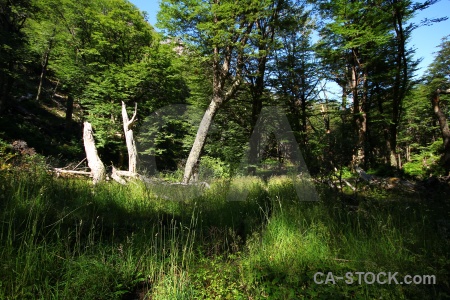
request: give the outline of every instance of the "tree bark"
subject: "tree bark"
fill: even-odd
[[[396,50],[395,65],[395,72],[392,102],[392,115],[389,127],[389,159],[391,166],[400,169],[400,161],[398,160],[397,147],[397,142],[398,130],[401,118],[402,108],[403,101],[409,88],[408,82],[409,80],[409,66],[408,62],[409,60],[406,45],[408,35],[407,31],[403,27],[405,20],[405,13],[401,5],[394,5],[392,13],[393,19],[393,25],[395,32],[395,39],[397,51]]]
[[[442,163],[446,171],[449,172],[450,170],[450,130],[448,124],[447,117],[440,107],[440,94],[450,94],[450,89],[442,91],[443,90],[437,89],[432,98],[432,104],[433,110],[438,120],[440,127],[442,135],[444,147],[444,153],[442,159]]]
[[[194,169],[199,159],[200,155],[205,143],[207,134],[214,118],[221,104],[227,101],[235,95],[241,83],[241,76],[236,77],[226,93],[224,93],[224,88],[225,78],[220,78],[223,71],[221,71],[214,75],[218,77],[214,79],[213,88],[214,96],[205,113],[200,123],[195,140],[186,163],[183,179],[184,184],[188,184]],[[222,66],[222,70],[226,70],[228,69]],[[238,69],[238,74],[241,72]]]
[[[74,101],[73,96],[69,94],[67,99],[66,108],[66,115],[65,122],[66,129],[68,129],[71,127],[73,114],[73,107]]]
[[[133,129],[132,131],[131,127],[136,120],[137,112],[137,103],[135,103],[135,109],[131,121],[129,118],[126,109],[126,105],[122,100],[122,111],[123,125],[126,142],[128,152],[128,156],[129,172],[133,174],[137,173],[137,150],[134,138]]]
[[[126,183],[126,182],[123,178],[118,175],[120,174],[117,174],[117,171],[115,167],[113,165],[112,169],[111,178],[117,182],[123,185],[127,184]]]
[[[219,108],[221,103],[220,99],[213,99],[207,109],[202,119],[197,132],[196,138],[192,147],[188,158],[186,163],[183,180],[183,183],[187,184],[192,176],[193,170],[199,158],[204,145],[206,140],[206,137],[214,117],[217,112]]]
[[[84,142],[84,146],[89,167],[91,171],[93,178],[93,183],[96,184],[100,182],[105,180],[106,176],[106,171],[104,166],[101,160],[98,155],[93,134],[92,125],[88,122],[84,122],[83,138]]]
[[[183,179],[183,183],[187,184],[192,176],[194,167],[198,161],[206,140],[206,137],[214,117],[222,103],[226,102],[235,95],[241,83],[244,70],[244,58],[246,54],[244,49],[249,39],[250,34],[254,26],[254,21],[247,22],[244,18],[239,25],[242,32],[237,33],[233,36],[228,45],[222,46],[214,45],[212,49],[212,74],[213,88],[212,99],[202,119],[193,145],[186,163]],[[217,25],[221,21],[218,15],[214,12],[212,22]],[[220,0],[214,0],[214,4],[219,4]],[[227,84],[231,81],[231,85]]]
[[[359,91],[358,84],[360,80],[358,73],[358,61],[356,58],[358,54],[356,49],[353,49],[352,51],[355,58],[350,70],[351,74],[350,85],[353,101],[353,111],[354,121],[357,133],[357,141],[353,158],[353,166],[358,166],[362,163],[365,164],[366,156],[365,150],[366,134],[367,126],[366,117],[366,113],[364,107],[363,98],[359,98]]]
[[[257,122],[263,106],[263,98],[266,68],[268,59],[268,54],[260,56],[257,60],[257,73],[256,78],[252,78],[250,88],[252,99],[251,132],[249,137],[250,138]],[[258,42],[258,49],[259,53],[268,53],[268,51],[272,45],[274,38],[276,28],[274,24],[278,17],[279,12],[282,6],[280,2],[277,2],[272,15],[266,19],[264,18],[259,19],[255,23],[258,33],[261,38]],[[256,169],[254,165],[258,162],[259,151],[258,146],[258,140],[250,140],[250,149],[249,162],[250,166],[248,171],[250,175],[255,175]]]
[[[42,91],[43,81],[44,81],[47,68],[48,65],[49,51],[46,51],[45,55],[44,53],[44,61],[42,67],[38,88],[36,98],[37,103],[40,99],[41,91]]]
[[[62,174],[79,175],[92,175],[92,172],[81,171],[71,170],[65,170],[61,168],[55,168],[52,170],[58,174],[56,175]]]
[[[50,54],[53,48],[55,35],[56,35],[56,28],[54,28],[53,31],[52,35],[49,40],[47,49],[46,50],[43,56],[41,64],[42,66],[39,84],[36,99],[37,102],[38,100],[39,102],[42,89],[46,74],[49,61]]]

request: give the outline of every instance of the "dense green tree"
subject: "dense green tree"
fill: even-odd
[[[97,144],[104,155],[108,154],[108,158],[115,160],[119,157],[124,157],[124,153],[121,111],[121,100],[133,108],[134,102],[138,103],[139,116],[145,116],[155,109],[173,101],[183,101],[187,94],[179,68],[172,63],[176,56],[171,45],[162,45],[158,36],[145,19],[145,15],[129,2],[124,0],[104,0],[93,2],[66,0],[47,0],[56,9],[46,13],[57,28],[56,41],[49,62],[49,69],[61,87],[61,91],[67,95],[67,122],[71,122],[72,108],[75,100],[82,107],[85,117],[94,127]],[[48,21],[41,18],[35,28],[46,28]],[[41,53],[45,53],[45,47],[41,47]],[[39,37],[45,41],[45,35]]]
[[[384,46],[389,40],[389,34],[384,13],[385,3],[376,3],[356,1],[319,1],[319,6],[323,17],[329,20],[321,29],[321,40],[318,47],[320,55],[324,58],[324,62],[329,70],[329,78],[342,87],[343,93],[343,98],[351,97],[352,101],[351,111],[353,116],[353,123],[355,128],[356,144],[355,142],[353,165],[366,164],[368,157],[368,146],[367,131],[369,107],[369,73],[380,48]],[[340,69],[334,69],[337,65]]]
[[[300,135],[299,140],[303,147],[307,144],[308,116],[313,101],[317,100],[320,77],[320,65],[316,59],[311,39],[314,28],[314,21],[311,19],[310,12],[305,9],[303,5],[298,5],[287,10],[281,21],[283,25],[277,32],[277,41],[279,45],[274,53],[274,59],[270,68],[272,75],[270,83],[277,96],[288,108],[287,112],[293,130]]]
[[[255,24],[257,31],[251,38],[250,45],[256,49],[257,55],[250,58],[246,67],[249,72],[247,76],[247,85],[252,105],[251,110],[251,129],[255,126],[264,103],[273,105],[282,103],[281,98],[287,102],[288,110],[293,128],[297,132],[302,132],[297,126],[301,116],[305,117],[302,123],[306,125],[306,114],[299,114],[299,106],[306,112],[306,96],[314,96],[307,90],[310,83],[316,80],[315,72],[307,69],[304,61],[311,60],[312,48],[307,49],[312,28],[306,29],[305,23],[310,21],[310,12],[305,9],[304,1],[274,1],[257,20]],[[258,150],[257,140],[251,139],[249,164],[254,165],[260,157],[262,152]],[[305,102],[301,104],[299,88],[302,90]],[[277,100],[273,99],[276,93]]]
[[[256,52],[250,46],[249,41],[255,29],[255,23],[268,6],[272,4],[272,1],[242,1],[238,3],[233,1],[221,1],[215,0],[210,2],[165,0],[161,2],[161,9],[158,16],[160,26],[173,36],[181,37],[189,47],[193,47],[209,61],[212,77],[212,90],[211,101],[200,124],[196,137],[186,164],[183,182],[189,182],[193,168],[197,162],[205,143],[207,134],[213,119],[222,104],[230,100],[236,93],[244,78],[245,72],[245,60]]]
[[[126,81],[129,87],[135,85],[140,75],[135,73],[138,68],[129,66],[138,62],[144,57],[146,48],[150,46],[152,39],[152,28],[146,23],[142,14],[138,9],[128,2],[123,0],[114,1],[97,1],[93,3],[84,3],[80,1],[71,1],[63,2],[56,13],[58,21],[66,28],[66,43],[59,45],[55,59],[50,61],[50,66],[60,80],[70,99],[83,99],[83,105],[94,110],[99,109],[109,113],[109,119],[115,119],[111,116],[112,110],[105,107],[102,109],[97,107],[102,105],[109,106],[112,100],[104,98],[106,94],[117,101],[116,105],[120,105],[121,100],[128,100],[123,91],[124,87],[121,81]],[[91,116],[95,115],[96,121],[99,117],[93,110]],[[67,111],[71,110],[69,101]]]
[[[422,177],[431,173],[436,174],[436,168],[442,144],[441,136],[439,126],[436,122],[432,107],[430,105],[430,89],[424,82],[414,87],[405,99],[403,107],[402,120],[399,128],[398,143],[399,163],[406,174]]]
[[[40,1],[2,1],[0,10],[1,36],[0,109],[5,108],[16,95],[11,92],[24,83],[29,82],[25,89],[37,99],[45,100],[51,96],[42,92],[51,87],[52,95],[57,92],[65,98],[67,127],[71,126],[74,106],[78,107],[78,113],[93,124],[96,140],[101,152],[109,159],[117,161],[118,156],[124,152],[121,111],[121,100],[129,107],[134,107],[134,102],[138,103],[139,116],[147,115],[156,109],[169,103],[185,101],[189,93],[182,74],[183,62],[173,45],[165,43],[146,20],[146,16],[127,0],[102,0],[96,1],[78,0],[42,0]]]
[[[389,154],[390,162],[391,166],[398,168],[400,167],[397,152],[397,144],[398,128],[400,123],[403,105],[404,100],[411,88],[413,84],[412,78],[417,64],[412,57],[414,50],[408,48],[407,44],[416,25],[408,23],[417,11],[424,9],[437,1],[426,1],[421,4],[410,1],[403,1],[393,0],[388,2],[389,6],[386,11],[390,21],[392,34],[391,45],[392,48],[390,58],[388,63],[392,66],[392,86],[390,90],[390,97],[392,102],[390,106],[390,117],[386,119],[389,125],[386,138],[386,149]]]
[[[446,40],[422,85],[412,90],[416,63],[411,56],[415,53],[408,45],[412,31],[420,25],[408,23],[417,11],[425,9],[438,0],[431,0],[418,3],[405,0],[375,1],[311,1],[319,13],[319,41],[314,49],[310,43],[317,24],[306,7],[312,7],[299,0],[233,1],[182,1],[162,0],[159,21],[167,36],[162,37],[146,22],[146,16],[127,0],[62,0],[16,1],[0,0],[0,114],[21,94],[32,94],[34,99],[45,101],[51,88],[52,94],[58,90],[65,100],[67,125],[72,124],[73,107],[78,107],[81,117],[92,123],[100,153],[115,161],[125,152],[122,128],[121,100],[130,108],[138,104],[138,121],[134,130],[142,131],[143,117],[169,104],[188,103],[205,111],[198,131],[190,122],[181,122],[168,116],[166,130],[156,130],[155,142],[144,153],[157,156],[155,160],[171,170],[181,166],[183,157],[189,153],[183,180],[188,182],[202,152],[210,162],[220,159],[224,165],[236,164],[243,155],[262,106],[266,103],[284,106],[295,134],[307,158],[321,169],[333,169],[336,164],[361,164],[371,168],[383,164],[399,168],[430,147],[435,148],[437,123],[442,133],[445,153],[450,153],[450,133],[447,122],[447,96],[448,87]],[[275,139],[260,158],[257,145],[250,145],[252,164],[263,156],[277,155]],[[329,99],[323,86],[324,81],[333,81],[341,90],[340,100]],[[434,116],[422,102],[425,98],[433,104]],[[207,134],[213,143],[204,146]],[[141,145],[149,145],[144,133]],[[443,156],[443,166],[449,165],[447,157]],[[436,19],[423,22],[427,24],[442,20]],[[421,113],[427,116],[416,123]]]
[[[49,62],[57,43],[62,41],[61,33],[63,33],[65,29],[59,23],[54,11],[50,7],[54,4],[52,0],[46,1],[36,1],[36,7],[38,11],[34,16],[34,17],[28,20],[27,25],[24,29],[29,45],[30,50],[33,55],[33,60],[40,72],[38,79],[38,85],[34,96],[35,96],[36,101],[39,101],[44,88]]]
[[[430,66],[426,78],[427,80],[428,96],[431,101],[432,108],[438,121],[442,136],[444,152],[442,158],[442,164],[448,173],[450,170],[450,131],[448,123],[448,108],[449,110],[448,102],[450,91],[450,41],[448,35],[442,42],[434,60]]]
[[[417,62],[412,59],[413,50],[408,47],[408,42],[412,32],[418,25],[408,23],[417,11],[425,9],[437,1],[426,1],[422,3],[415,3],[411,1],[380,1],[376,2],[346,1],[319,1],[319,7],[325,22],[321,30],[322,39],[319,45],[319,53],[323,62],[328,69],[327,77],[337,83],[342,89],[342,103],[345,110],[347,103],[346,99],[349,95],[352,101],[351,110],[355,132],[354,164],[364,163],[367,167],[369,162],[373,165],[383,162],[397,168],[400,167],[397,150],[397,140],[404,100],[413,85],[412,80]],[[378,157],[385,157],[381,161]]]

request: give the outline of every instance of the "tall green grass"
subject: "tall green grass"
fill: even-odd
[[[111,182],[93,186],[88,180],[55,178],[39,170],[29,172],[11,171],[0,173],[0,299],[267,299],[443,299],[449,295],[449,243],[436,228],[436,218],[442,218],[443,201],[425,202],[421,193],[409,194],[371,190],[357,196],[356,205],[345,205],[344,197],[325,187],[316,185],[320,201],[303,201],[313,190],[303,181],[300,187],[287,177],[274,177],[265,182],[258,178],[245,177],[215,181],[209,190],[171,185],[147,185],[136,181],[124,186]],[[332,272],[338,276],[357,271],[372,272],[398,272],[403,275],[428,274],[437,275],[437,285],[347,285],[342,281],[334,285],[316,285],[312,279],[316,272]]]

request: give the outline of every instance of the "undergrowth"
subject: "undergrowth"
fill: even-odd
[[[450,295],[449,270],[449,239],[443,233],[442,220],[448,220],[448,200],[426,194],[370,189],[358,194],[357,204],[346,205],[341,195],[326,187],[305,182],[295,183],[288,177],[273,177],[266,182],[254,176],[215,181],[208,190],[170,185],[159,186],[133,182],[125,186],[110,182],[94,186],[87,180],[56,178],[37,168],[24,171],[9,169],[0,171],[0,299],[301,299],[444,299]],[[326,284],[318,284],[313,280],[317,272],[323,273],[322,281],[330,271],[336,276],[359,272],[398,272],[399,280],[405,275],[436,275],[437,281],[435,285],[347,284],[342,280]]]

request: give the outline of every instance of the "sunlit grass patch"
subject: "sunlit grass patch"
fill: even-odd
[[[330,232],[323,223],[311,224],[307,226],[301,226],[304,224],[295,223],[292,219],[284,217],[274,217],[268,225],[262,237],[258,240],[252,240],[253,244],[248,245],[256,259],[256,263],[261,265],[276,273],[285,273],[286,276],[297,276],[305,264],[311,264],[318,263],[330,257],[332,252],[329,246],[329,240]]]
[[[260,191],[265,189],[265,184],[263,180],[259,177],[253,176],[241,176],[243,177],[238,177],[230,179],[226,182],[227,186],[227,190],[226,199],[228,201],[240,201],[245,202],[245,201],[257,198]]]
[[[6,175],[0,185],[3,192],[0,205],[0,299],[59,299],[86,298],[105,299],[150,298],[154,299],[193,298],[273,299],[320,298],[408,299],[412,294],[425,298],[443,294],[450,285],[445,279],[448,274],[448,246],[433,216],[443,213],[426,203],[406,200],[378,201],[379,191],[367,190],[355,205],[349,206],[325,186],[318,186],[321,201],[300,201],[294,181],[290,176],[271,177],[267,183],[259,177],[244,177],[215,181],[198,196],[181,201],[172,201],[154,195],[161,192],[169,197],[173,196],[171,188],[155,192],[153,187],[137,181],[124,186],[113,182],[92,186],[91,181],[62,179],[44,175],[33,177],[31,173]],[[318,285],[313,282],[315,272],[332,272],[341,276],[349,271],[396,272],[403,274],[437,274],[439,281],[437,286],[353,285]],[[229,194],[232,189],[248,192],[247,196],[229,201]],[[391,191],[384,194],[399,198]]]
[[[315,201],[319,201],[320,197],[315,185],[315,184],[310,176],[294,175],[291,176],[285,175],[282,176],[272,177],[268,179],[268,191],[272,197],[282,197],[286,201],[302,202]]]
[[[188,273],[184,270],[181,269],[176,266],[174,266],[167,271],[169,272],[161,273],[159,280],[155,284],[150,295],[152,299],[168,300],[175,299],[194,299],[195,291],[190,280]]]

